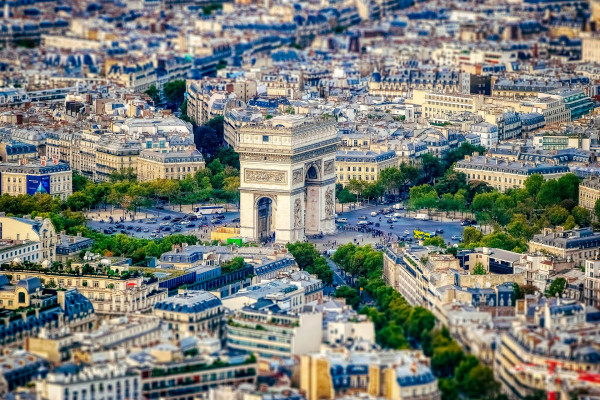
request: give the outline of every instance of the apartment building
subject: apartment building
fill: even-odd
[[[106,182],[110,180],[110,175],[115,172],[127,170],[137,171],[137,162],[141,149],[140,143],[135,141],[128,141],[123,138],[111,137],[113,138],[105,138],[99,142],[96,148],[94,180]]]
[[[438,387],[437,380],[432,372],[427,359],[418,351],[378,350],[334,349],[326,348],[319,352],[300,356],[300,387],[306,394],[307,400],[332,399],[350,395],[355,398],[362,394],[388,399],[417,400],[437,400],[441,398],[441,393]]]
[[[583,303],[587,305],[596,307],[600,306],[600,261],[595,259],[585,260],[585,272],[584,277],[585,281],[583,291]]]
[[[570,114],[571,121],[590,113],[594,106],[592,99],[581,89],[560,88],[548,93],[550,97],[561,100]]]
[[[444,93],[432,92],[421,90],[413,90],[413,96],[412,103],[423,106],[423,110],[422,114],[424,118],[434,119],[437,118],[445,118],[446,115],[451,115],[466,112],[476,113],[483,105],[483,95],[470,95],[455,93]]]
[[[35,145],[30,144],[18,141],[12,141],[8,142],[0,142],[0,160],[4,163],[19,163],[22,159],[31,160],[37,158],[38,153]]]
[[[594,208],[596,203],[600,197],[600,179],[595,177],[591,177],[583,180],[579,186],[579,206],[587,209],[592,212],[592,216],[594,213]]]
[[[138,156],[136,168],[138,181],[144,182],[159,179],[183,179],[187,176],[193,176],[199,170],[204,169],[205,163],[203,156],[198,150],[171,152],[164,153],[150,150],[142,150]]]
[[[322,325],[322,312],[305,312],[297,313],[265,309],[261,309],[257,305],[244,307],[232,315],[227,323],[227,348],[253,353],[259,356],[268,358],[277,357],[288,358],[318,351],[321,344],[323,326]]]
[[[522,188],[526,179],[533,174],[541,174],[546,180],[555,179],[569,172],[568,166],[539,163],[535,164],[523,161],[515,162],[484,156],[466,156],[465,159],[456,163],[455,170],[466,174],[468,182],[475,181],[483,181],[502,192],[510,188]]]
[[[274,72],[265,74],[262,77],[261,82],[265,87],[267,96],[274,97],[284,97],[290,100],[294,100],[299,99],[304,89],[304,79],[302,70],[295,72],[285,73],[280,72],[278,73]]]
[[[75,288],[91,302],[97,314],[109,315],[121,315],[138,311],[142,312],[151,310],[157,302],[165,299],[168,295],[168,290],[159,288],[158,278],[145,278],[141,275],[131,274],[109,276],[102,274],[81,275],[77,273],[69,273],[65,272],[53,273],[30,269],[25,266],[16,266],[11,268],[12,279],[16,281],[32,277],[38,278],[46,284],[54,285],[59,288]]]
[[[56,249],[58,238],[54,226],[49,218],[44,219],[40,217],[33,219],[28,218],[6,217],[4,213],[0,213],[0,239],[11,242],[14,246],[20,243],[20,248],[4,251],[0,255],[4,259],[0,259],[0,264],[4,264],[19,257],[21,262],[29,257],[28,261],[40,263],[46,260],[51,262],[56,260]]]
[[[223,358],[203,355],[185,357],[181,349],[170,346],[159,345],[140,352],[132,354],[127,358],[126,363],[131,366],[131,370],[135,372],[141,376],[141,399],[152,399],[177,400],[197,397],[207,394],[210,389],[225,386],[236,387],[242,384],[256,384],[258,365],[254,356],[243,354],[225,354]]]
[[[526,296],[525,300],[518,300],[515,310],[517,319],[502,336],[496,351],[494,370],[496,378],[502,382],[509,395],[520,398],[540,392],[553,391],[568,393],[570,388],[577,387],[581,378],[588,383],[588,389],[597,386],[595,378],[600,371],[600,354],[593,344],[600,336],[600,330],[597,323],[586,322],[586,306],[574,300],[568,299]],[[547,379],[548,365],[555,365],[555,375],[561,379],[557,384]]]
[[[238,310],[248,305],[257,305],[262,307],[272,305],[276,305],[282,310],[293,312],[301,312],[304,307],[309,303],[315,301],[319,303],[323,298],[323,292],[324,286],[321,280],[312,276],[305,271],[297,271],[295,272],[279,274],[277,279],[261,281],[261,282],[251,286],[245,287],[235,293],[221,299],[224,306],[232,310]]]
[[[480,137],[480,144],[486,148],[490,148],[499,142],[499,134],[497,125],[486,122],[480,122],[470,125],[470,133],[476,135]]]
[[[51,371],[45,378],[36,381],[36,392],[40,394],[40,400],[105,399],[129,399],[136,400],[141,399],[141,377],[138,373],[131,370],[125,363],[107,363],[89,365],[70,363],[63,364]]]
[[[582,43],[581,62],[591,62],[596,63],[600,62],[600,36],[588,33],[582,33]]]
[[[337,182],[345,186],[352,180],[375,182],[378,178],[381,171],[387,168],[398,166],[398,157],[394,151],[351,150],[343,150],[336,153],[336,168]]]
[[[96,316],[91,302],[74,289],[59,291],[43,288],[40,279],[31,277],[19,280],[11,284],[6,274],[0,274],[0,318],[4,321],[0,326],[0,345],[10,347],[23,347],[24,342],[30,337],[37,337],[43,329],[50,333],[67,328],[74,332],[85,332],[92,329],[96,321]]]
[[[529,113],[534,112],[542,114],[546,125],[558,124],[571,121],[571,112],[562,99],[545,94],[537,98],[528,99],[521,102],[519,109],[523,112]]]
[[[50,163],[44,157],[38,161],[21,160],[19,163],[4,163],[0,164],[0,193],[15,196],[24,194],[35,195],[36,193],[47,194],[65,201],[72,193],[72,171],[69,165],[61,162],[54,158]]]
[[[178,340],[188,336],[193,336],[200,332],[207,332],[216,337],[221,337],[222,331],[222,326],[224,309],[220,299],[208,292],[202,291],[180,291],[177,295],[169,297],[155,304],[153,310],[153,314],[168,324],[169,329],[174,333],[175,339]]]
[[[257,80],[244,79],[204,78],[203,80],[186,80],[186,86],[187,114],[196,124],[201,125],[218,115],[224,115],[225,106],[229,101],[233,102],[235,107],[241,106],[241,102],[245,103],[249,100],[257,95]]]
[[[560,227],[553,231],[549,228],[545,228],[542,233],[534,235],[532,239],[528,242],[530,252],[540,251],[552,254],[565,260],[575,263],[575,265],[583,265],[585,260],[598,256],[600,247],[600,234],[595,232],[589,228],[582,228],[565,231]]]
[[[505,265],[505,255],[501,255],[502,250],[492,249],[485,250],[490,254],[478,253],[483,257],[479,260],[485,262],[490,273],[483,275],[476,275],[466,270],[475,266],[476,262],[461,265],[460,259],[449,255],[432,255],[425,247],[413,246],[403,248],[393,245],[384,252],[384,267],[383,276],[387,284],[397,290],[412,306],[422,306],[429,309],[444,325],[448,323],[447,306],[456,302],[462,303],[496,312],[506,312],[512,305],[514,301],[514,283],[524,284],[525,280],[524,275],[515,273],[510,265]],[[492,270],[497,270],[501,273],[493,273]],[[428,257],[427,261],[423,261],[423,257]],[[473,262],[477,259],[475,255]]]

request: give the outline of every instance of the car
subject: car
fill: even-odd
[[[216,225],[217,224],[222,224],[222,221],[218,219],[216,220],[214,220],[216,221],[212,223]]]
[[[125,229],[121,229],[120,232],[120,233],[125,234],[127,234],[127,231]]]
[[[368,225],[368,222],[364,220],[361,220],[357,222],[357,226],[364,226]]]
[[[439,227],[436,231],[436,233],[441,234],[445,233],[444,232],[444,230],[440,228]]]
[[[162,218],[164,219],[162,220],[166,221],[171,220],[171,216],[168,215]]]
[[[147,232],[145,233],[149,232],[149,228],[145,228],[144,227],[143,232]]]
[[[124,224],[118,223],[120,224],[116,224],[115,227],[115,228],[120,229],[124,228],[125,227]]]
[[[174,227],[173,230],[173,232],[181,232],[182,230],[182,228],[180,227]]]
[[[461,239],[460,235],[454,235],[450,238],[453,240],[455,240],[460,241]]]
[[[410,235],[410,232],[407,228],[404,232],[405,235]]]
[[[154,219],[148,219],[146,222],[146,224],[155,224],[157,221]]]
[[[387,221],[387,223],[393,223],[394,222],[392,218],[388,218]]]
[[[393,217],[389,218],[394,222],[397,222],[397,218]]]
[[[377,228],[381,227],[380,226],[380,223],[375,223],[374,227],[375,226]]]
[[[470,225],[470,220],[466,219],[462,219],[464,220],[461,220],[460,225],[462,226],[466,226]]]
[[[128,230],[133,230],[134,228],[134,227],[130,225],[125,228]]]
[[[361,220],[366,220],[367,218],[367,216],[359,216],[358,219]]]
[[[142,228],[138,226],[138,228],[137,226],[134,230],[137,232],[141,232]]]
[[[375,217],[379,214],[378,213],[374,211],[369,214],[373,217]]]
[[[190,222],[191,223],[186,224],[185,226],[188,228],[194,228],[195,226],[195,224]]]
[[[348,219],[347,221],[347,218],[336,218],[336,220],[335,221],[339,223],[347,223]]]
[[[220,219],[225,219],[225,215],[223,214],[217,214],[215,217],[215,218]]]
[[[113,230],[111,229],[105,229],[102,231],[106,234],[112,234],[113,232]]]
[[[182,221],[183,218],[181,217],[175,217],[177,218],[173,218],[172,221],[174,223],[176,223]]]
[[[231,222],[234,223],[239,223],[241,221],[239,217],[235,217],[237,218],[233,218]]]
[[[153,231],[153,232],[150,233],[150,237],[156,237],[157,235],[157,233]]]
[[[173,229],[169,226],[163,226],[159,229],[164,232],[168,232],[172,230]]]
[[[199,218],[194,214],[191,214],[187,216],[187,219],[191,221],[195,221]]]
[[[392,216],[397,217],[401,217],[401,213],[397,212],[396,212],[392,214],[394,215]]]

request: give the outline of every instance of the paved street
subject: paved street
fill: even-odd
[[[225,218],[221,219],[219,223],[210,222],[215,215],[206,215],[204,220],[200,217],[196,220],[192,221],[188,224],[181,224],[181,232],[175,232],[173,218],[184,218],[191,214],[165,209],[148,208],[140,210],[134,215],[130,213],[123,214],[123,210],[105,211],[96,211],[88,213],[88,225],[90,228],[100,232],[110,228],[114,230],[113,234],[122,233],[135,237],[142,238],[151,238],[151,233],[161,228],[161,224],[168,226],[170,230],[160,232],[160,237],[177,233],[186,234],[197,234],[204,240],[210,240],[210,231],[221,226],[234,226],[239,227],[239,222],[232,222],[232,220],[239,217],[239,211],[227,212],[223,214]],[[109,223],[111,215],[113,219],[113,223]],[[124,227],[115,228],[121,223]]]

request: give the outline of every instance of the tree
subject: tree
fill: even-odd
[[[347,285],[344,285],[337,288],[334,294],[334,297],[343,298],[346,300],[346,304],[350,305],[355,309],[357,309],[360,302],[360,298],[359,294],[357,290]]]
[[[579,185],[581,181],[577,176],[571,173],[567,173],[559,178],[557,182],[561,199],[570,199],[577,203],[579,196]]]
[[[155,104],[161,103],[160,102],[160,94],[158,90],[155,85],[151,85],[145,92],[152,100]]]
[[[559,277],[552,282],[549,288],[546,292],[546,297],[553,297],[557,295],[561,298],[563,293],[566,288],[567,282],[565,278]]]
[[[480,364],[470,370],[463,379],[464,384],[460,386],[466,398],[473,399],[494,399],[499,394],[500,388],[500,383],[494,380],[494,377],[492,369],[484,365]]]
[[[423,245],[426,246],[434,246],[444,248],[446,247],[446,244],[443,238],[439,236],[433,236],[435,237],[427,238],[423,241]]]
[[[557,181],[553,179],[551,179],[543,183],[537,195],[537,202],[541,207],[550,206],[559,203],[563,198],[560,192],[561,188]]]
[[[175,105],[176,108],[178,108],[184,100],[184,95],[186,91],[186,80],[176,80],[174,81],[165,83],[163,87],[163,91],[168,103]]]
[[[564,221],[563,228],[566,230],[571,230],[575,228],[576,224],[574,217],[571,215],[569,215],[565,222]]]
[[[463,359],[464,353],[458,344],[452,340],[447,345],[441,346],[434,346],[433,354],[431,360],[431,366],[434,373],[439,377],[451,377],[455,369]]]
[[[527,295],[531,295],[537,293],[538,290],[536,286],[528,284],[524,285],[519,285],[516,283],[514,283],[514,298],[518,300],[518,299],[522,299]]]
[[[428,209],[435,207],[438,201],[438,197],[437,193],[433,187],[427,184],[424,184],[419,186],[415,186],[410,189],[409,201],[411,206],[415,209],[427,208]]]
[[[477,262],[472,272],[473,275],[486,275],[487,273],[486,269],[485,268],[481,262]]]
[[[571,214],[574,218],[576,224],[583,227],[584,226],[588,226],[591,222],[591,215],[590,211],[584,208],[579,206],[575,206],[571,211]]]
[[[540,174],[534,174],[530,176],[524,181],[524,186],[527,191],[530,195],[536,197],[539,192],[541,188],[545,181],[542,175]]]
[[[425,153],[421,158],[423,171],[424,171],[424,176],[427,182],[430,182],[436,178],[441,176],[445,170],[440,159],[437,157],[429,153]]]
[[[425,335],[429,335],[432,330],[435,326],[436,320],[435,316],[428,310],[422,307],[414,307],[410,316],[409,321],[406,327],[407,334],[412,338],[421,341]]]
[[[566,221],[569,216],[569,211],[564,208],[558,205],[556,205],[549,208],[547,212],[547,216],[551,224],[555,226],[560,225]]]
[[[599,219],[600,221],[600,198],[595,202],[594,207],[594,213],[598,221]]]
[[[482,232],[477,229],[473,227],[465,227],[464,231],[463,232],[463,244],[466,245],[475,244],[479,242],[480,242],[483,237],[483,236]]]

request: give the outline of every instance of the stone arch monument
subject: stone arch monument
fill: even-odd
[[[240,214],[241,235],[249,240],[258,241],[270,238],[282,243],[302,240],[308,235],[323,233],[327,234],[335,232],[335,157],[338,138],[334,121],[302,115],[290,115],[278,116],[267,120],[251,121],[226,115],[226,122],[235,133],[235,149],[240,155]]]

